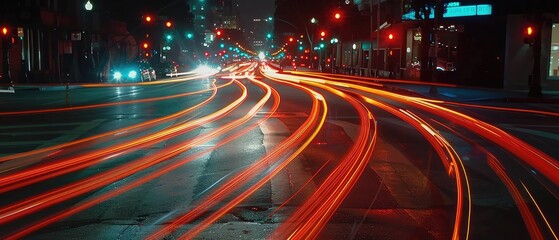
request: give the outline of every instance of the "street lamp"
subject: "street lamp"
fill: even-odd
[[[357,46],[355,43],[353,43],[352,48],[351,55],[351,59],[350,74],[353,75],[354,69],[354,51],[356,50]]]
[[[86,6],[84,6],[87,11],[91,11],[93,8],[93,4],[88,0],[85,5]]]
[[[310,61],[310,67],[313,68],[314,68],[313,54],[314,46],[313,48],[314,42],[315,29],[316,29],[314,25],[318,25],[318,21],[317,19],[313,17],[310,21],[312,25],[311,31],[312,33],[310,37],[310,51],[309,55]],[[320,60],[319,61],[320,63]]]

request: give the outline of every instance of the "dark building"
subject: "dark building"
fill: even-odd
[[[534,55],[539,56],[539,74],[544,91],[559,89],[558,67],[559,63],[559,30],[558,1],[539,0],[534,2],[490,0],[482,1],[443,1],[446,7],[440,20],[434,18],[434,11],[425,19],[417,18],[412,0],[366,0],[342,1],[308,1],[304,4],[290,0],[280,0],[276,13],[277,18],[291,20],[288,22],[276,21],[276,35],[304,35],[305,51],[302,55],[293,48],[289,51],[293,57],[305,58],[309,55],[319,56],[320,63],[314,66],[325,66],[322,70],[356,75],[398,78],[414,80],[447,82],[465,85],[527,90],[533,82],[530,78],[536,78]],[[536,33],[541,34],[541,51],[536,50],[537,45],[525,44],[526,30],[530,24]],[[318,32],[313,28],[326,29],[327,37],[320,42],[313,38]],[[335,20],[332,16],[332,10],[339,10],[348,17]],[[317,15],[318,24],[312,25],[308,20]],[[325,44],[325,49],[315,47],[320,43]],[[306,49],[311,51],[305,56]],[[429,32],[425,29],[436,29]]]
[[[80,1],[60,0],[30,0],[26,1],[2,1],[0,24],[7,29],[7,34],[3,37],[1,51],[4,57],[0,66],[2,74],[2,84],[6,83],[9,74],[10,80],[15,83],[55,83],[78,82],[95,82],[107,80],[111,62],[116,59],[126,59],[131,60],[137,58],[138,48],[136,41],[129,35],[126,24],[115,20],[109,15],[105,15],[101,8],[110,7],[106,1],[84,3]]]

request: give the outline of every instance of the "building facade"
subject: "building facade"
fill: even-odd
[[[35,83],[61,84],[72,82],[98,82],[108,80],[111,62],[115,59],[135,59],[138,55],[138,47],[136,41],[128,33],[126,24],[107,17],[101,17],[99,13],[102,4],[95,5],[91,11],[86,10],[82,2],[61,0],[29,0],[25,1],[2,1],[2,18],[0,24],[7,29],[7,34],[3,37],[0,51],[4,57],[1,60],[2,86],[9,82],[16,84]]]
[[[535,47],[524,42],[526,27],[532,23],[527,14],[521,11],[512,11],[504,1],[489,1],[468,3],[454,2],[448,3],[442,19],[435,26],[433,13],[428,20],[417,20],[409,1],[388,0],[379,2],[373,1],[372,13],[380,13],[372,19],[371,36],[362,36],[358,39],[351,40],[345,39],[330,47],[329,57],[334,60],[329,71],[363,75],[429,81],[434,78],[428,75],[436,74],[437,81],[464,85],[523,90],[528,90],[533,82]],[[542,41],[540,56],[540,64],[541,85],[544,90],[559,90],[559,20],[556,14],[549,14],[541,27]],[[362,13],[371,12],[370,1],[355,1]],[[432,26],[435,30],[431,34],[421,30]],[[548,10],[558,13],[557,9]],[[394,18],[397,12],[400,18]]]

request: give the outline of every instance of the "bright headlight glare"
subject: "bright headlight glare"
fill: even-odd
[[[121,72],[118,72],[118,71],[114,73],[114,76],[113,74],[114,79],[119,80],[123,77],[122,76]]]
[[[137,72],[135,71],[131,71],[128,73],[128,77],[133,79],[137,77]]]

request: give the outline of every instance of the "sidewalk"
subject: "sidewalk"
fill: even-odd
[[[498,102],[521,103],[534,103],[555,104],[559,104],[559,91],[543,91],[543,97],[529,97],[528,90],[509,90],[489,88],[462,86],[436,86],[434,94],[431,90],[431,86],[427,84],[399,83],[390,82],[390,79],[374,79],[375,81],[383,84],[403,91],[407,91],[416,95],[437,99],[449,101],[460,101],[471,102],[479,101]],[[356,77],[358,76],[346,75],[339,75],[341,76]],[[307,71],[303,68],[301,69],[297,69],[297,71]]]
[[[540,103],[559,104],[559,91],[543,91],[543,97],[528,97],[528,91],[517,91],[498,89],[469,87],[465,86],[449,87],[440,87],[442,86],[435,87],[436,91],[435,93],[431,92],[431,87],[426,85],[404,84],[384,83],[387,85],[413,92],[422,96],[451,101],[463,101],[470,102],[481,101],[521,103]]]
[[[23,91],[62,91],[67,89],[67,85],[55,84],[46,84],[44,85],[15,85],[13,88],[9,87],[0,87],[0,92],[11,92],[11,93]],[[78,84],[73,84],[75,85],[69,85],[68,88],[69,90],[76,89],[84,87]]]

